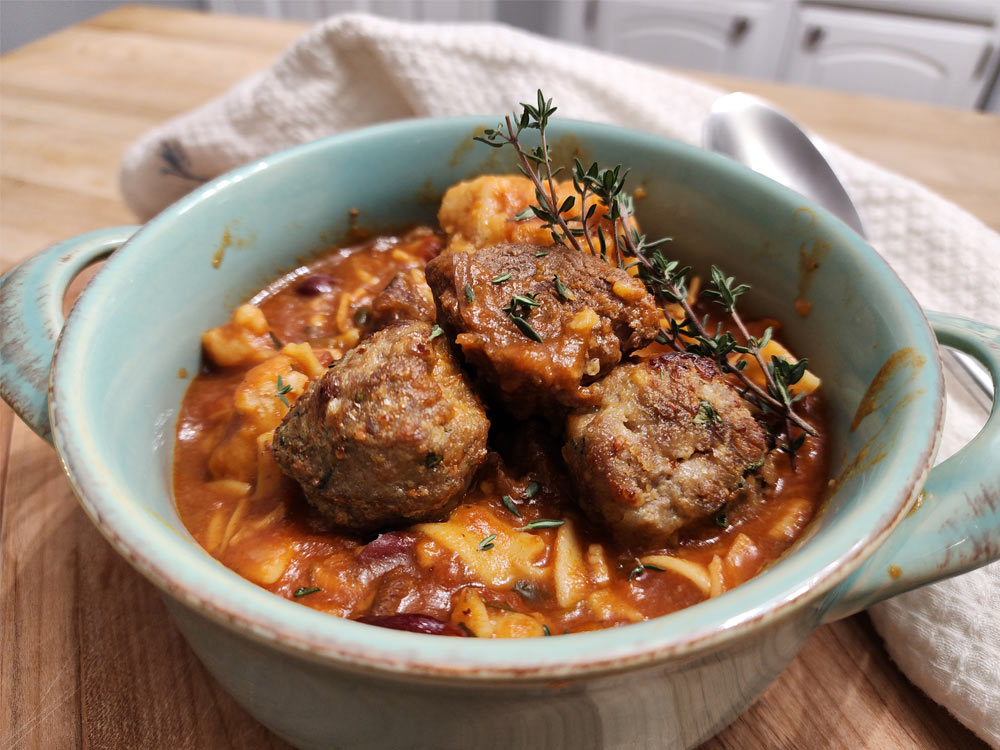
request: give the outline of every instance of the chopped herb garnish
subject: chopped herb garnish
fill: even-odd
[[[543,624],[543,630],[544,636],[552,636],[551,632],[549,628],[546,624]]]
[[[467,303],[472,304],[475,300],[475,295],[473,290],[470,284],[466,283],[464,289],[465,298]]]
[[[442,462],[444,457],[442,455],[431,452],[426,455],[425,459],[424,464],[427,469],[431,469],[435,467]]]
[[[275,349],[279,350],[282,349],[283,345],[279,338],[271,331],[269,329],[268,334]]]
[[[527,530],[544,529],[560,527],[565,523],[563,520],[543,519],[538,519],[533,521],[528,522],[521,530]]]
[[[556,274],[553,279],[558,295],[569,302],[576,298],[568,289],[564,283],[559,278]]]
[[[432,340],[437,337],[443,334],[444,330],[439,325],[435,325],[432,330],[429,336],[428,340]]]
[[[366,400],[367,395],[364,391],[360,391],[355,393],[353,399],[355,404],[359,404]]]
[[[527,317],[533,309],[539,307],[541,304],[537,299],[535,295],[531,293],[525,294],[515,294],[511,299],[507,306],[500,308],[505,312],[512,315],[519,315]]]
[[[728,528],[729,524],[727,513],[723,510],[718,512],[714,517],[714,520],[717,525],[722,528]]]
[[[354,316],[355,325],[361,326],[365,325],[369,318],[370,312],[370,308],[366,306],[362,306],[355,311]]]
[[[504,506],[513,514],[519,518],[521,517],[521,514],[514,503],[513,498],[509,495],[504,495],[501,499]]]
[[[279,374],[276,381],[277,387],[277,398],[288,408],[290,408],[290,403],[284,395],[292,391],[292,385],[284,382],[282,376]]]
[[[545,251],[540,251],[535,253],[535,257],[537,258],[541,258],[546,257],[549,253]]]
[[[631,570],[627,581],[631,581],[638,577],[642,576],[646,570],[650,570],[662,572],[666,569],[653,564],[647,564],[637,560],[637,565]]]
[[[541,337],[525,319],[516,315],[509,315],[515,325],[525,336],[534,341],[540,343],[544,340]]]
[[[531,499],[537,494],[540,489],[540,486],[538,482],[532,481],[527,487],[524,494],[525,498]]]
[[[499,284],[509,280],[512,276],[511,272],[506,272],[495,277],[490,281],[495,284]]]
[[[305,596],[321,591],[323,589],[316,587],[299,587],[293,594],[294,598],[299,598]]]
[[[491,550],[494,546],[494,542],[497,538],[497,534],[493,533],[482,539],[479,543],[477,547],[477,551],[487,551]]]
[[[703,399],[700,401],[698,409],[693,419],[694,424],[705,425],[721,423],[722,419],[712,403]]]

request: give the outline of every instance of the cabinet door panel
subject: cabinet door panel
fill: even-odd
[[[907,18],[876,13],[807,8],[798,12],[784,66],[784,79],[792,82],[964,107],[974,107],[983,89],[985,75],[993,49],[989,29],[975,25],[931,19]]]
[[[773,43],[769,45],[771,4],[746,0],[733,0],[729,2],[654,2],[610,1],[598,2],[594,31],[595,44],[599,48],[636,59],[667,66],[754,75],[770,75],[778,59]]]

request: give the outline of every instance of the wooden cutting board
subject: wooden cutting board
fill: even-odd
[[[53,451],[3,406],[0,418],[0,748],[286,748],[237,706],[202,668],[172,625],[155,590],[111,550],[78,507]],[[144,7],[119,9],[9,53],[0,62],[0,272],[54,242],[90,229],[134,222],[118,195],[117,168],[124,148],[147,129],[214,96],[248,74],[266,67],[305,27],[296,24]],[[867,617],[862,614],[817,630],[793,664],[748,712],[707,744],[705,748],[814,747],[890,748],[897,747],[974,748],[983,744],[905,679],[889,660]],[[818,133],[924,182],[1000,229],[1000,122],[997,118],[918,105],[696,74],[729,90],[740,88],[767,96]]]

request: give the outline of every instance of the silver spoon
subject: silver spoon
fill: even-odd
[[[839,218],[861,236],[866,237],[862,222],[853,203],[839,179],[811,139],[795,122],[757,97],[740,92],[723,95],[713,103],[704,128],[704,142],[707,149],[729,157],[813,200]],[[954,369],[965,387],[980,405],[988,411],[993,407],[994,385],[988,372],[972,357],[964,352],[946,347],[945,350],[960,367]]]

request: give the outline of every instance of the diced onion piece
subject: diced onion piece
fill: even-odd
[[[646,295],[646,291],[642,284],[634,282],[627,282],[620,280],[615,280],[612,286],[612,292],[618,297],[626,302],[633,302],[641,298]]]
[[[518,579],[527,578],[537,580],[545,574],[545,570],[535,565],[545,552],[545,541],[538,535],[520,531],[501,520],[487,508],[463,506],[458,508],[446,522],[420,524],[413,528],[447,549],[459,558],[474,577],[483,583],[494,588],[510,588]],[[497,534],[493,541],[493,547],[487,550],[480,549],[480,542],[492,534]]]
[[[769,537],[775,539],[786,539],[790,541],[796,538],[809,519],[810,504],[805,499],[797,499],[787,503],[781,517],[768,532]]]
[[[353,327],[353,319],[349,319],[349,307],[352,301],[350,295],[346,293],[341,293],[338,302],[335,318],[338,333],[343,333]]]
[[[726,590],[725,584],[723,579],[722,564],[722,560],[718,555],[714,555],[712,560],[708,566],[708,570],[710,581],[710,590],[709,594],[710,598],[716,597]]]
[[[765,363],[770,365],[772,356],[785,359],[790,364],[795,364],[798,360],[780,343],[772,339],[760,352]],[[755,357],[748,355],[741,355],[733,360],[742,359],[747,362],[744,372],[749,379],[762,388],[766,388],[766,380]],[[792,386],[791,390],[796,394],[810,395],[820,386],[820,379],[807,369],[800,380]]]
[[[228,519],[228,514],[226,509],[219,509],[212,517],[208,524],[203,544],[204,548],[212,555],[218,555],[218,549],[222,542]]]
[[[457,593],[450,620],[457,625],[463,625],[477,637],[484,638],[493,638],[493,625],[485,605],[474,587],[466,587]]]
[[[495,614],[493,625],[493,636],[497,638],[511,638],[540,637],[544,636],[543,624],[530,615],[514,612],[503,612]]]
[[[206,488],[224,495],[235,498],[243,497],[249,494],[252,485],[245,482],[229,479],[223,479],[221,480],[216,480],[206,483]]]
[[[577,312],[570,320],[567,325],[570,330],[580,335],[588,334],[600,323],[600,319],[594,310],[588,307]]]
[[[245,496],[239,502],[230,517],[223,533],[222,538],[215,556],[221,557],[225,552],[231,539],[235,533],[248,507],[248,500]]]
[[[419,539],[415,546],[415,557],[419,565],[424,568],[429,568],[433,567],[444,552],[443,548],[431,539]]]
[[[311,380],[315,380],[325,373],[326,369],[319,361],[309,343],[305,342],[301,343],[290,343],[285,345],[282,349],[282,353],[289,357],[298,370],[305,374]]]
[[[239,558],[233,561],[233,567],[243,576],[261,585],[270,585],[279,580],[289,565],[296,551],[294,542],[284,541],[275,539],[242,546]]]
[[[263,335],[267,333],[269,327],[266,318],[261,310],[256,306],[249,304],[243,304],[236,308],[233,314],[232,319],[233,323],[257,335]]]
[[[274,458],[273,451],[273,431],[269,431],[259,435],[256,440],[257,450],[257,468],[255,489],[253,496],[255,500],[261,498],[276,495],[283,484],[284,476]]]
[[[603,621],[621,621],[638,622],[644,619],[643,614],[617,596],[609,589],[602,589],[591,594],[587,600],[589,606],[595,616]]]
[[[216,364],[223,367],[229,367],[250,364],[264,360],[274,353],[272,343],[267,335],[269,327],[263,312],[253,305],[245,304],[237,308],[229,322],[206,331],[202,334],[201,341],[206,356]]]
[[[690,580],[707,597],[710,593],[712,584],[708,571],[705,566],[692,561],[668,555],[648,555],[639,559],[645,565],[653,565],[678,574]]]
[[[587,561],[590,577],[595,584],[602,585],[610,582],[610,573],[604,549],[601,544],[593,543],[588,546],[587,555]]]
[[[727,578],[734,586],[749,579],[759,570],[762,560],[762,555],[760,550],[746,534],[740,533],[734,540],[724,560],[728,574]]]
[[[570,609],[585,596],[589,584],[581,548],[571,521],[567,520],[558,530],[555,545],[553,569],[556,597],[560,607]]]

